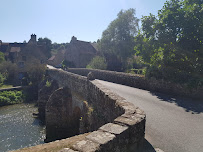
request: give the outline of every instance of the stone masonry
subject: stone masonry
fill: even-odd
[[[190,89],[185,87],[184,85],[176,84],[171,82],[167,82],[162,80],[151,79],[147,79],[144,77],[139,75],[126,73],[112,71],[102,70],[93,69],[79,68],[69,68],[68,71],[69,72],[81,75],[83,76],[87,76],[90,71],[94,76],[97,79],[103,80],[116,83],[125,85],[142,89],[152,91],[170,94],[174,95],[185,96],[198,99],[203,99],[203,88]]]
[[[87,102],[90,107],[92,107],[91,114],[85,110],[81,109],[83,118],[80,123],[86,124],[88,130],[85,131],[93,131],[83,140],[78,142],[69,149],[65,149],[61,151],[74,151],[89,152],[100,151],[105,152],[110,151],[123,152],[131,150],[135,151],[141,151],[144,138],[145,130],[145,122],[146,117],[144,111],[135,106],[127,101],[123,98],[115,94],[106,88],[97,81],[92,78],[88,81],[87,77],[81,76],[61,70],[48,67],[47,71],[48,75],[58,83],[81,95]],[[62,112],[62,111],[54,107],[50,108],[49,101],[48,101],[46,110],[50,113],[56,111],[59,118]],[[61,108],[62,101],[65,102],[63,95],[65,93],[61,93],[60,97],[55,96],[53,99],[58,101]],[[56,119],[48,114],[47,119]],[[64,91],[59,89],[55,92],[59,91],[63,92]],[[65,101],[71,101],[69,98]],[[65,123],[62,120],[61,123]],[[54,96],[54,93],[51,95]]]

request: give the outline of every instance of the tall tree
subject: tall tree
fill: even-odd
[[[116,19],[111,22],[107,29],[103,32],[102,37],[99,43],[100,43],[100,48],[104,53],[105,56],[108,55],[112,57],[114,57],[121,61],[122,64],[124,69],[127,58],[133,54],[134,40],[135,35],[137,34],[138,28],[138,21],[139,21],[135,16],[135,9],[129,9],[127,10],[121,10],[118,14]],[[109,59],[107,59],[108,64],[110,63]]]
[[[48,38],[44,37],[46,38],[40,38],[39,37],[38,42],[46,46],[46,50],[44,50],[44,53],[48,58],[51,57],[52,43],[52,41]]]
[[[155,72],[151,74],[156,77],[158,74],[158,77],[184,83],[192,78],[191,82],[195,80],[200,80],[193,84],[202,83],[202,78],[203,70],[203,24],[203,0],[171,0],[166,2],[164,6],[158,13],[158,18],[152,15],[148,16],[142,18],[142,32],[136,38],[136,45],[135,49],[138,55],[142,56],[144,61],[150,64],[152,73],[154,70]]]

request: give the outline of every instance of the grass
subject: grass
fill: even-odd
[[[10,88],[14,86],[13,85],[9,85],[5,84],[1,86],[0,85],[0,89]]]

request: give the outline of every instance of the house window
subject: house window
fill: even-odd
[[[23,68],[24,66],[24,62],[19,62],[18,65],[19,68]]]
[[[26,56],[22,56],[22,60],[25,61],[26,61]]]

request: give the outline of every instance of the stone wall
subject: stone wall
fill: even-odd
[[[45,120],[45,111],[46,105],[51,95],[55,90],[59,88],[59,86],[57,82],[49,79],[46,79],[40,83],[38,93],[38,102],[37,100],[38,108],[38,115],[40,119],[44,122]],[[51,83],[51,85],[50,86],[46,86],[46,83],[47,81]]]
[[[64,139],[79,134],[79,129],[80,109],[79,110],[75,112],[73,108],[72,109],[72,104],[73,104],[71,91],[69,88],[65,87],[64,88],[60,88],[55,91],[54,92],[49,99],[46,105],[46,142],[52,141],[60,139]]]
[[[87,127],[85,131],[93,131],[83,140],[71,146],[71,150],[70,148],[69,151],[82,151],[86,152],[101,151],[105,152],[108,151],[129,151],[129,148],[134,151],[139,151],[142,147],[142,143],[144,139],[145,129],[145,113],[140,109],[133,104],[128,102],[123,98],[113,93],[102,85],[96,80],[90,81],[85,77],[75,74],[52,68],[47,69],[49,76],[63,86],[65,86],[83,96],[83,98],[87,100],[87,103],[91,109],[90,111],[86,110],[81,110],[86,112],[82,114],[82,119],[81,123]]]
[[[198,99],[203,99],[203,88],[194,89],[190,89],[183,85],[175,84],[176,83],[167,82],[162,80],[150,79],[146,79],[145,77],[138,75],[112,71],[100,70],[95,69],[77,68],[69,68],[67,71],[78,74],[83,76],[87,76],[89,72],[92,72],[95,78],[98,79],[116,83],[125,85],[142,89],[152,91],[158,92],[175,95],[181,96],[185,96]]]

